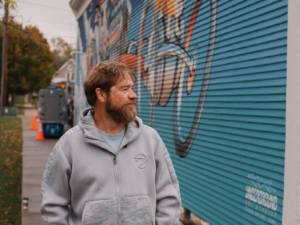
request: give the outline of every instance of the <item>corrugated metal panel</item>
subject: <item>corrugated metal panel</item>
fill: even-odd
[[[94,5],[90,6],[79,20],[80,33],[79,38],[79,51],[91,48],[90,55],[84,55],[80,59],[85,65],[81,67],[88,71],[91,62],[91,54],[96,62],[108,59],[124,62],[137,69],[138,81],[135,89],[139,97],[137,108],[144,123],[153,126],[162,137],[171,155],[180,183],[183,205],[190,210],[212,224],[281,224],[282,216],[285,139],[286,65],[287,43],[287,1],[238,1],[194,0],[182,2],[175,0],[164,1],[160,0],[121,0],[104,2],[99,9],[109,12],[101,27],[92,21],[97,17],[93,11],[97,6],[97,1],[93,1]]]

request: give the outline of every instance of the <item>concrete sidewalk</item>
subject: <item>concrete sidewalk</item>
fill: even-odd
[[[26,197],[29,198],[29,205],[28,210],[22,210],[22,225],[39,225],[44,224],[40,214],[40,210],[41,198],[40,199],[42,177],[48,158],[54,146],[58,139],[35,140],[36,135],[37,131],[30,130],[32,121],[33,115],[37,115],[37,110],[30,103],[25,103],[25,115],[19,117],[22,118],[23,132],[23,166],[22,189],[22,198]]]

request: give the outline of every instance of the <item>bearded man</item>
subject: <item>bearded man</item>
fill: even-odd
[[[62,136],[55,146],[49,158],[44,174],[42,185],[42,202],[41,211],[45,224],[78,225],[76,224],[131,225],[137,224],[142,225],[165,225],[178,224],[181,204],[178,181],[168,152],[161,138],[154,129],[143,124],[141,119],[136,116],[135,101],[137,97],[133,90],[136,78],[133,70],[124,64],[113,62],[102,62],[97,64],[88,77],[84,85],[87,101],[92,106],[82,111],[79,124]]]

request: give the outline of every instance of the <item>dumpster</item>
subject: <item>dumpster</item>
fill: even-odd
[[[68,122],[67,107],[67,100],[65,91],[61,89],[57,89],[54,87],[49,87],[46,89],[41,89],[39,92],[39,118],[42,122],[43,132],[45,137],[59,137],[64,134],[64,129]]]

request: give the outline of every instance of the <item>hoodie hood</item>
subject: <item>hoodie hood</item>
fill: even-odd
[[[95,114],[94,109],[93,107],[89,107],[85,109],[80,113],[80,120],[79,125],[83,130],[85,138],[85,141],[89,143],[105,149],[113,153],[114,154],[110,147],[108,145],[104,140],[101,135],[97,127],[93,118],[94,114]],[[121,148],[138,137],[142,132],[142,128],[143,124],[142,120],[138,117],[136,117],[136,120],[126,125],[126,132],[120,147]]]

